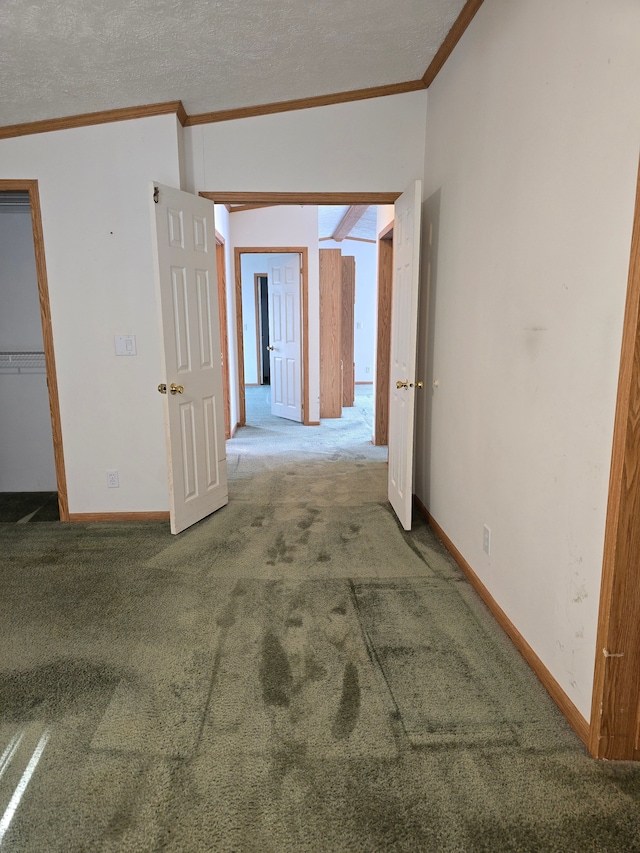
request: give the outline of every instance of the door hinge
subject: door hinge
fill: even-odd
[[[153,198],[154,203],[158,204],[159,202],[159,187],[155,186],[154,185]]]

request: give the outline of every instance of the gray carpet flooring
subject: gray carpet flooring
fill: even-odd
[[[176,538],[164,523],[65,525],[50,523],[0,526],[0,852],[135,851],[322,852],[399,851],[640,851],[640,769],[637,765],[594,762],[448,555],[419,518],[409,535],[400,528],[386,504],[386,451],[371,446],[371,388],[364,385],[344,418],[311,429],[270,417],[266,388],[247,389],[248,424],[228,444],[230,505]]]

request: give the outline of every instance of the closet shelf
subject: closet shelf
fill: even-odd
[[[46,373],[45,359],[44,352],[34,351],[0,351],[0,373],[5,374],[29,374],[33,373],[38,374]]]

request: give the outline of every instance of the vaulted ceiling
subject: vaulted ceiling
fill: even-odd
[[[299,0],[2,0],[0,7],[0,127],[92,112],[180,100],[190,116],[265,104],[414,82],[416,89],[465,5],[465,0]]]

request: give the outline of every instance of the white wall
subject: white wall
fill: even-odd
[[[57,487],[54,461],[49,401],[44,367],[16,368],[0,367],[0,491],[55,491]],[[12,352],[44,352],[30,208],[26,207],[0,207],[0,350]]]
[[[86,512],[167,510],[168,496],[162,401],[156,386],[162,381],[159,329],[151,248],[150,181],[179,185],[178,135],[176,117],[170,115],[0,140],[0,178],[38,179],[41,203],[70,512]],[[114,336],[118,334],[137,335],[137,357],[114,357]],[[105,470],[120,469],[120,489],[107,489]]]
[[[318,217],[317,206],[290,206],[280,206],[232,213],[230,219],[231,239],[234,247],[295,248],[308,247],[308,300],[309,322],[308,336],[309,352],[309,421],[319,421],[319,280],[318,243]],[[255,349],[255,330],[250,328],[247,334],[251,340],[247,343]],[[251,275],[251,286],[253,286],[253,275]]]
[[[355,257],[356,281],[356,297],[354,313],[354,343],[355,377],[356,383],[373,382],[375,361],[376,306],[377,298],[377,244],[346,239],[340,242],[325,240],[319,243],[319,249],[340,249],[343,256],[351,256]]]
[[[377,235],[378,237],[383,230],[386,230],[387,226],[394,220],[394,205],[379,205],[377,208]]]
[[[417,493],[501,606],[585,717],[589,718],[613,422],[640,137],[640,5],[634,0],[564,0],[487,0],[429,91],[424,212],[435,222],[428,350],[426,407]],[[492,529],[492,556],[482,552],[484,523]]]
[[[426,91],[382,98],[185,128],[185,157],[188,189],[196,192],[205,191],[401,191],[423,172]]]

